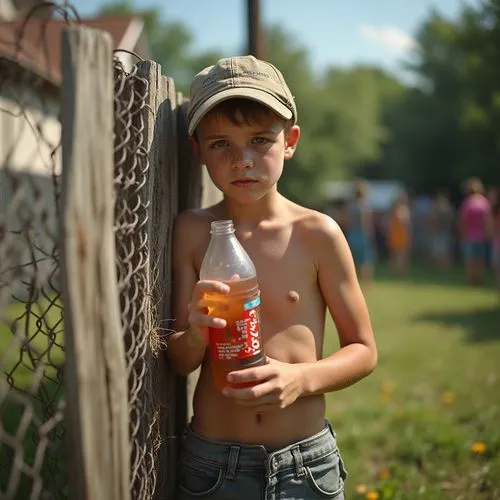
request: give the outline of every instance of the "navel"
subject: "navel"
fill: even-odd
[[[296,303],[299,301],[300,297],[298,293],[296,291],[292,290],[287,294],[288,301],[289,299],[291,303]]]

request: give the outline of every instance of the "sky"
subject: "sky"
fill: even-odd
[[[279,24],[297,39],[297,44],[308,51],[312,67],[318,71],[330,66],[341,66],[346,67],[361,63],[381,66],[404,77],[403,61],[411,59],[412,51],[415,47],[415,36],[419,27],[433,8],[448,18],[456,18],[465,4],[474,5],[479,0],[260,0],[261,22],[266,25]],[[216,49],[226,56],[244,53],[247,39],[246,0],[165,0],[161,1],[135,0],[134,4],[139,8],[155,6],[160,8],[164,19],[170,21],[181,21],[189,30],[193,37],[192,52]],[[106,0],[71,0],[81,17],[94,15]]]

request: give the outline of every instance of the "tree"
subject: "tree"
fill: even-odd
[[[188,96],[190,82],[194,74],[221,57],[218,52],[213,50],[196,53],[192,47],[193,37],[186,27],[181,22],[170,22],[162,18],[160,9],[156,7],[137,9],[129,0],[121,0],[104,5],[99,11],[100,15],[118,15],[123,14],[139,16],[143,18],[150,46],[152,59],[161,64],[163,73],[173,78],[176,84],[176,89]]]
[[[299,44],[296,37],[277,26],[271,26],[266,31],[267,56],[283,73],[295,97],[302,134],[299,146],[293,159],[287,163],[280,184],[280,189],[288,197],[304,204],[320,205],[324,194],[322,188],[326,180],[353,177],[363,164],[377,160],[381,153],[381,145],[386,135],[386,129],[381,121],[382,99],[389,100],[390,93],[399,91],[400,85],[395,79],[375,68],[357,67],[346,70],[331,68],[322,79],[316,78],[310,66],[307,50]]]
[[[384,148],[382,169],[385,175],[399,177],[416,191],[429,192],[448,186],[458,197],[462,181],[468,176],[477,175],[490,184],[500,184],[500,136],[498,130],[500,118],[500,0],[485,0],[477,8],[465,7],[458,21],[450,21],[434,11],[421,27],[417,37],[419,47],[410,66],[419,84],[417,88],[408,89],[400,102],[388,115],[390,139]]]

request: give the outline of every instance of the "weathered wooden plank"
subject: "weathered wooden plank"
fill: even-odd
[[[70,27],[63,33],[62,60],[64,82],[62,96],[62,127],[63,161],[61,206],[61,274],[63,289],[62,295],[65,314],[67,426],[69,437],[71,498],[79,500],[129,500],[129,462],[127,378],[119,311],[113,227],[114,204],[113,183],[113,109],[112,42],[109,34],[84,27]]]
[[[165,76],[161,77],[162,86],[165,90],[166,99],[162,100],[159,107],[159,119],[166,123],[165,135],[157,138],[166,142],[166,161],[163,167],[166,175],[165,179],[169,194],[168,198],[167,229],[166,247],[161,260],[161,268],[163,272],[163,279],[160,281],[166,283],[163,298],[163,303],[160,310],[160,317],[162,321],[174,319],[171,308],[172,288],[171,265],[172,232],[174,219],[178,212],[178,168],[177,131],[176,108],[177,104],[175,86],[173,79]],[[166,388],[168,401],[166,409],[166,426],[167,450],[168,483],[164,492],[166,500],[175,500],[176,484],[177,480],[176,475],[178,460],[178,421],[177,412],[185,406],[185,393],[183,380],[175,375],[175,374],[166,363],[167,384]],[[167,324],[173,325],[171,320]]]
[[[187,117],[189,101],[182,94],[177,93],[177,127],[178,149],[178,181],[179,211],[191,208],[199,208],[201,203],[202,189],[202,167],[197,158],[189,141],[187,130]]]
[[[170,263],[172,223],[178,209],[177,180],[177,142],[175,108],[176,108],[175,87],[172,79],[161,76],[161,67],[153,61],[138,62],[138,75],[147,78],[149,83],[148,107],[149,112],[146,118],[147,149],[149,156],[149,179],[150,207],[148,224],[150,239],[150,257],[153,301],[157,306],[157,324],[160,331],[171,326],[171,263]],[[161,444],[158,455],[158,475],[155,499],[175,499],[177,456],[177,448],[175,427],[178,404],[178,379],[168,366],[164,352],[156,359],[156,386],[160,417]]]

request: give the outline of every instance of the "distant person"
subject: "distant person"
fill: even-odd
[[[413,198],[410,204],[411,230],[411,252],[413,257],[419,261],[425,261],[429,259],[429,242],[427,241],[428,221],[429,212],[431,208],[432,202],[431,198],[426,194],[419,194]]]
[[[393,204],[388,214],[387,235],[387,244],[389,252],[389,261],[392,268],[397,274],[404,274],[407,270],[411,245],[411,222],[410,211],[406,194],[400,193]]]
[[[374,251],[374,225],[372,211],[368,202],[368,182],[360,181],[354,185],[354,194],[353,198],[348,204],[346,208],[346,232],[347,238],[361,281],[367,284],[371,282],[373,275]]]
[[[464,190],[465,198],[462,203],[459,210],[459,233],[462,252],[465,263],[466,275],[467,282],[472,285],[478,285],[484,283],[484,278],[488,255],[488,244],[492,230],[492,212],[490,203],[484,194],[484,188],[482,182],[477,178],[474,177],[467,180],[464,184]]]
[[[491,261],[497,285],[500,287],[500,194],[498,194],[495,199],[495,203],[493,207],[493,231],[491,251]]]
[[[452,260],[451,258],[453,245],[453,239],[455,214],[452,206],[446,194],[438,191],[432,203],[428,214],[427,235],[429,248],[429,255],[432,263],[437,269],[446,270],[450,268]]]

